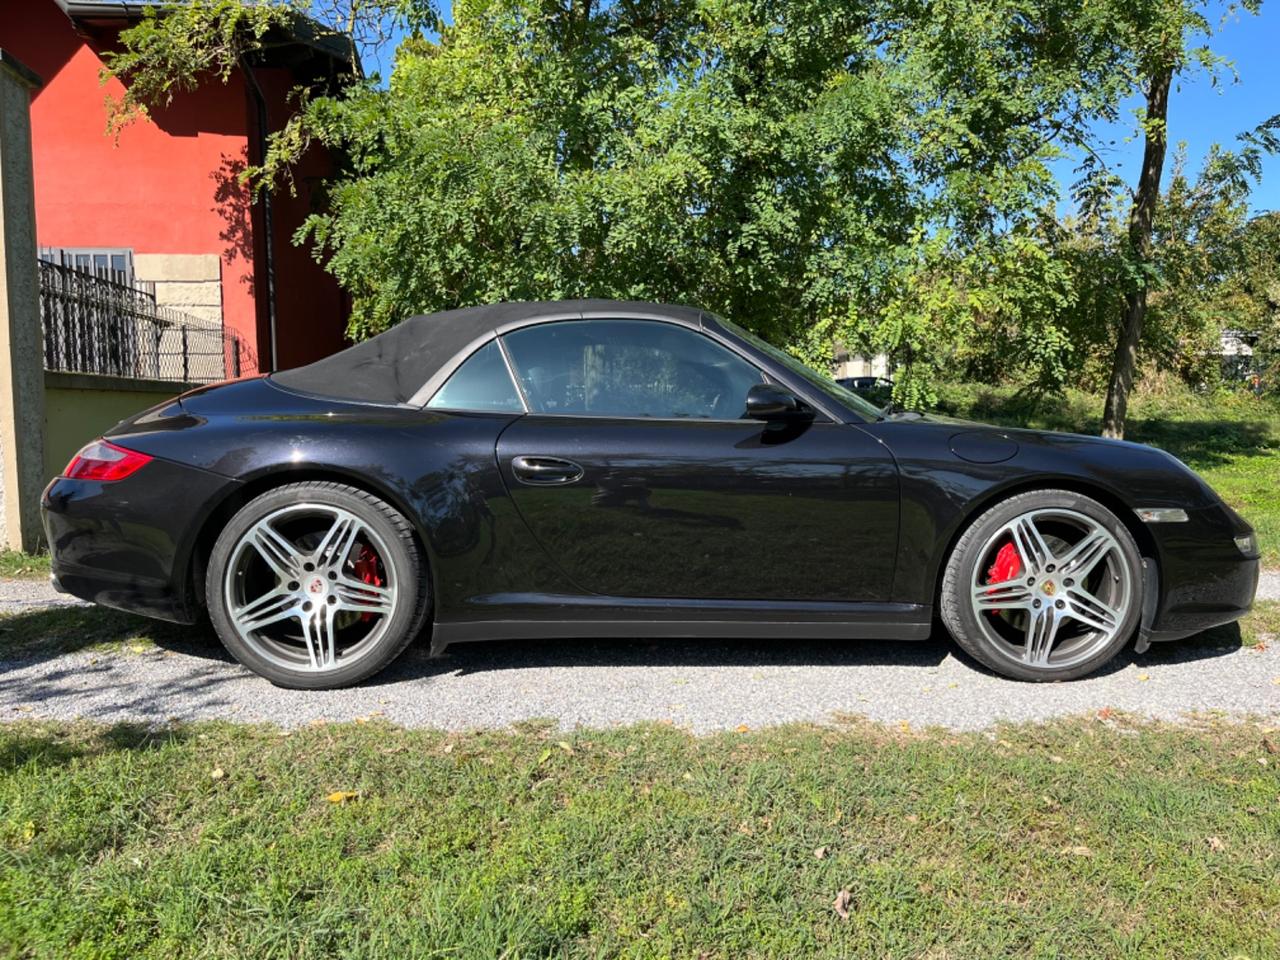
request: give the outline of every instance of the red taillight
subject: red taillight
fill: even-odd
[[[152,460],[149,455],[126,449],[101,439],[92,442],[80,450],[72,459],[63,474],[66,478],[99,481],[115,481],[129,476]]]

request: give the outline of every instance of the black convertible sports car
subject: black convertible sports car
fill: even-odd
[[[937,615],[969,654],[1001,674],[1028,680],[1067,680],[1096,670],[1127,644],[1182,637],[1240,617],[1251,607],[1260,565],[1254,532],[1204,482],[1171,455],[1142,445],[907,414],[889,416],[726,320],[692,308],[605,301],[500,304],[418,317],[323,361],[283,373],[198,389],[128,420],[82,450],[43,496],[55,581],[66,591],[99,603],[185,623],[207,614],[232,655],[277,685],[316,688],[348,685],[381,670],[429,623],[432,649],[471,639],[615,636],[923,639]]]

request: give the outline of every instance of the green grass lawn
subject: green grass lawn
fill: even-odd
[[[1220,393],[1204,396],[1177,390],[1163,393],[1138,393],[1131,404],[1126,439],[1165,448],[1199,473],[1232,506],[1254,526],[1258,532],[1265,566],[1280,566],[1280,402],[1234,393]],[[938,412],[1009,426],[1026,426],[1092,434],[1100,433],[1103,398],[1073,391],[1065,397],[1047,398],[1037,403],[1006,388],[991,388],[970,384],[957,384],[941,387]]]
[[[532,724],[514,732],[457,735],[403,730],[379,723],[316,726],[293,732],[225,725],[180,726],[162,730],[24,723],[0,725],[0,956],[52,958],[563,957],[932,957],[1242,957],[1280,957],[1280,761],[1277,731],[1253,724],[1148,725],[1116,716],[1000,730],[989,736],[899,731],[857,723],[835,728],[791,727],[696,738],[662,725],[565,734]],[[832,907],[841,890],[848,892],[847,920]]]
[[[49,556],[47,553],[31,554],[10,550],[0,550],[0,577],[32,579],[43,579],[48,577],[50,572]]]

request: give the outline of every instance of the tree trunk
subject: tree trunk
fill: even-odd
[[[1136,368],[1138,350],[1147,309],[1148,266],[1150,262],[1153,216],[1159,193],[1163,165],[1166,153],[1168,100],[1173,74],[1172,67],[1166,67],[1151,77],[1147,99],[1145,144],[1142,166],[1129,217],[1128,240],[1131,269],[1137,273],[1126,293],[1125,317],[1115,352],[1103,416],[1103,436],[1123,438],[1129,396]]]

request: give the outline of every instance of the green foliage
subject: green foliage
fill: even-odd
[[[178,93],[195,89],[201,83],[213,79],[225,84],[245,56],[262,49],[269,31],[289,24],[302,8],[301,0],[277,4],[247,4],[237,0],[201,0],[164,7],[144,6],[142,20],[122,33],[122,48],[104,51],[104,82],[109,76],[120,80],[126,88],[122,97],[107,96],[108,129],[117,135],[126,125],[146,117],[150,109],[167,107]]]
[[[353,335],[368,336],[412,313],[498,299],[609,296],[695,302],[721,312],[811,361],[828,355],[832,336],[871,350],[887,350],[904,362],[903,400],[923,399],[934,371],[984,329],[1019,328],[1036,364],[1062,365],[1063,336],[1042,321],[1070,290],[1037,230],[1056,189],[1046,167],[1056,141],[1078,132],[1118,61],[1101,17],[1068,4],[957,0],[936,4],[657,0],[641,4],[558,3],[547,0],[473,0],[455,5],[454,22],[435,43],[418,38],[401,46],[389,88],[360,87],[339,100],[316,101],[298,125],[350,157],[350,173],[333,186],[331,209],[313,216],[304,233],[354,297]]]
[[[899,404],[927,404],[938,376],[967,373],[1054,391],[1105,375],[1125,290],[1148,281],[1167,284],[1151,332],[1154,362],[1199,370],[1212,323],[1209,268],[1227,273],[1228,240],[1262,152],[1278,146],[1273,125],[1253,130],[1234,153],[1217,151],[1194,186],[1182,177],[1165,200],[1161,240],[1172,245],[1167,262],[1137,266],[1125,239],[1128,193],[1093,148],[1092,123],[1117,119],[1120,105],[1156,67],[1223,69],[1201,40],[1212,32],[1201,0],[943,0],[925,5],[903,0],[457,0],[449,27],[435,21],[426,0],[351,1],[345,10],[328,12],[329,29],[354,37],[361,18],[407,28],[388,83],[354,82],[341,92],[306,90],[298,113],[273,138],[258,182],[287,185],[290,165],[318,141],[344,161],[327,198],[298,235],[353,296],[352,337],[370,336],[415,313],[496,300],[598,296],[690,302],[721,312],[816,365],[829,361],[835,339],[858,351],[891,355]],[[275,27],[299,13],[298,1],[197,0],[168,7],[126,32],[111,68],[128,83],[126,104],[153,104],[260,51]],[[1058,222],[1060,190],[1047,165],[1067,152],[1085,157],[1073,193],[1080,215]]]
[[[219,724],[150,727],[19,723],[0,726],[0,949],[19,957],[187,958],[534,957],[827,958],[874,957],[1275,957],[1280,950],[1280,889],[1272,881],[1280,809],[1275,802],[1274,730],[1252,723],[1145,724],[1106,710],[1106,716],[964,734],[891,730],[860,721],[699,737],[662,725],[566,732],[531,723],[515,731],[458,733],[402,729],[383,722],[327,724],[290,731]],[[847,920],[832,908],[841,890],[850,894]]]

